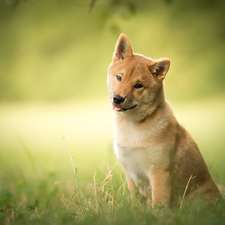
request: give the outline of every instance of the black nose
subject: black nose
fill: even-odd
[[[113,100],[114,103],[119,105],[120,104],[124,102],[125,98],[124,98],[119,95],[114,95]]]

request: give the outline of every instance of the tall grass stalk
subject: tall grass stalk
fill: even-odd
[[[187,190],[189,186],[191,180],[197,177],[192,175],[191,175],[189,179],[185,188],[184,194],[183,194],[179,209],[181,212],[183,204]]]
[[[72,155],[71,157],[71,155],[66,142],[65,137],[63,137],[65,144],[65,146],[71,160],[72,167],[74,176],[75,186],[75,192],[77,196],[79,204],[80,202],[79,191],[78,187],[77,174],[77,167],[75,167],[73,160],[74,157],[75,157],[75,153],[73,157]]]

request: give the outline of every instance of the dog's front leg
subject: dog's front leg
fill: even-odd
[[[153,206],[162,204],[169,208],[170,207],[171,189],[171,176],[170,172],[162,170],[158,168],[152,168],[150,172],[150,180],[152,191],[152,208]]]
[[[131,193],[132,199],[134,197],[137,192],[137,188],[133,180],[130,178],[129,177],[126,172],[126,175],[128,187]]]

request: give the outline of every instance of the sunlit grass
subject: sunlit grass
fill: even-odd
[[[53,172],[59,171],[63,174],[71,169],[67,166],[69,161],[64,142],[63,137],[65,137],[72,156],[75,154],[75,159],[78,166],[78,173],[85,174],[99,166],[104,167],[108,164],[112,165],[116,160],[112,149],[113,135],[113,113],[110,109],[107,98],[101,102],[95,101],[89,103],[75,102],[48,104],[1,104],[0,116],[1,166],[4,170],[12,171],[12,166],[26,167],[32,170],[34,166],[29,158],[25,149],[26,147],[34,159],[35,165]],[[214,168],[223,168],[224,130],[225,119],[223,113],[225,106],[222,96],[218,98],[188,103],[172,103],[173,109],[178,120],[191,134],[199,146],[202,153],[208,164]]]
[[[113,113],[110,109],[107,98],[101,102],[97,101],[87,102],[76,102],[44,104],[2,104],[0,112],[0,121],[1,125],[0,130],[1,152],[5,155],[12,155],[11,160],[17,159],[17,156],[26,158],[26,155],[21,144],[20,140],[21,138],[33,155],[38,155],[42,154],[51,155],[56,159],[63,154],[65,149],[63,137],[65,137],[72,154],[76,153],[76,157],[80,158],[80,156],[85,157],[86,153],[91,153],[91,158],[96,160],[100,154],[107,156],[112,151],[113,132]],[[199,145],[202,152],[210,163],[212,159],[221,159],[220,155],[223,149],[224,141],[223,139],[225,119],[223,115],[223,111],[225,107],[223,96],[216,98],[187,103],[171,103],[178,121],[189,131]],[[90,159],[88,156],[86,159],[87,163]]]

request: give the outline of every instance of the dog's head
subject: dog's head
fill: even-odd
[[[152,104],[156,99],[160,97],[160,90],[162,93],[162,82],[166,75],[169,69],[170,60],[166,58],[155,60],[145,57],[142,55],[133,53],[133,49],[131,43],[129,39],[125,34],[121,34],[119,37],[115,47],[115,50],[113,54],[113,59],[108,69],[108,77],[107,79],[110,97],[110,101],[112,109],[118,112],[131,111],[137,112],[138,108],[142,108],[147,105]]]

